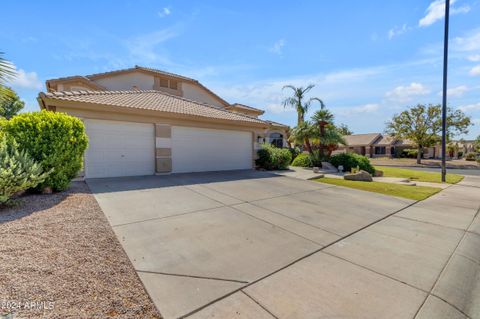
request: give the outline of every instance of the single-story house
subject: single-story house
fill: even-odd
[[[286,146],[286,134],[288,127],[279,123],[270,122],[259,118],[265,111],[238,103],[230,104],[196,80],[179,75],[145,67],[136,66],[132,68],[84,76],[75,76],[46,80],[47,91],[39,94],[38,101],[41,109],[57,112],[64,112],[78,117],[84,121],[89,142],[84,161],[84,175],[88,178],[127,176],[242,169],[250,169],[254,167],[254,159],[261,142],[270,141],[280,147]]]
[[[365,134],[356,134],[344,136],[347,145],[339,147],[336,153],[343,152],[354,152],[358,154],[373,158],[376,157],[399,157],[403,150],[408,149],[415,149],[416,147],[412,141],[399,139],[389,135],[378,133],[369,133]],[[425,148],[423,152],[423,158],[438,158],[441,154],[441,146],[438,145],[433,147]]]
[[[343,136],[347,144],[344,146],[340,146],[336,152],[354,152],[358,154],[370,157],[394,157],[401,153],[403,149],[412,148],[412,143],[400,140],[388,135],[384,135],[380,133],[367,133],[365,134],[356,134]]]

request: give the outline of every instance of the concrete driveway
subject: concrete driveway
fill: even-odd
[[[89,185],[153,300],[164,317],[223,318],[414,318],[422,305],[438,310],[435,303],[464,315],[465,311],[444,302],[431,292],[444,268],[470,227],[480,204],[480,193],[474,181],[470,185],[451,187],[441,193],[449,192],[459,201],[457,218],[438,213],[450,201],[438,195],[430,206],[416,204],[412,201],[349,189],[262,172],[248,171],[88,180]]]

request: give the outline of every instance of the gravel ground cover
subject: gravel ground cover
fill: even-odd
[[[22,198],[23,204],[16,207],[0,208],[0,318],[161,318],[138,277],[99,206],[85,183],[75,181],[67,191],[51,195],[27,195]]]

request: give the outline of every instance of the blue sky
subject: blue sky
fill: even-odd
[[[293,110],[285,109],[280,104],[287,92],[281,90],[284,85],[304,86],[311,83],[317,85],[310,94],[322,99],[335,116],[338,123],[345,123],[356,133],[381,132],[390,116],[416,103],[441,103],[443,22],[442,0],[354,1],[156,1],[31,1],[7,1],[1,8],[10,13],[2,18],[1,49],[17,68],[20,76],[12,85],[27,103],[27,110],[39,110],[35,99],[46,79],[64,76],[89,74],[139,65],[152,67],[196,78],[228,101],[244,103],[267,110],[264,118],[295,125],[296,117]],[[476,0],[456,0],[451,7],[449,78],[449,106],[459,108],[472,117],[474,124],[467,139],[480,135],[480,2]]]

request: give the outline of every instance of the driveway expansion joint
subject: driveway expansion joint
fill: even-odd
[[[244,281],[240,280],[212,277],[201,276],[193,275],[179,274],[162,272],[154,271],[142,270],[136,269],[137,272],[155,274],[171,276],[182,277],[200,279],[211,280],[222,281],[239,283],[244,284],[248,284],[248,281]]]
[[[243,290],[240,291],[259,306],[273,317],[273,318],[278,319],[279,319],[278,317],[274,315],[274,314],[258,301]]]
[[[396,214],[412,206],[417,203],[417,200],[375,221],[364,226],[349,234],[339,238],[336,240],[295,260],[268,274],[252,281],[247,284],[243,287],[236,289],[225,295],[209,302],[209,303],[191,311],[179,318],[186,318],[202,310],[211,305],[232,295],[269,277],[309,257],[349,237],[355,234]]]

